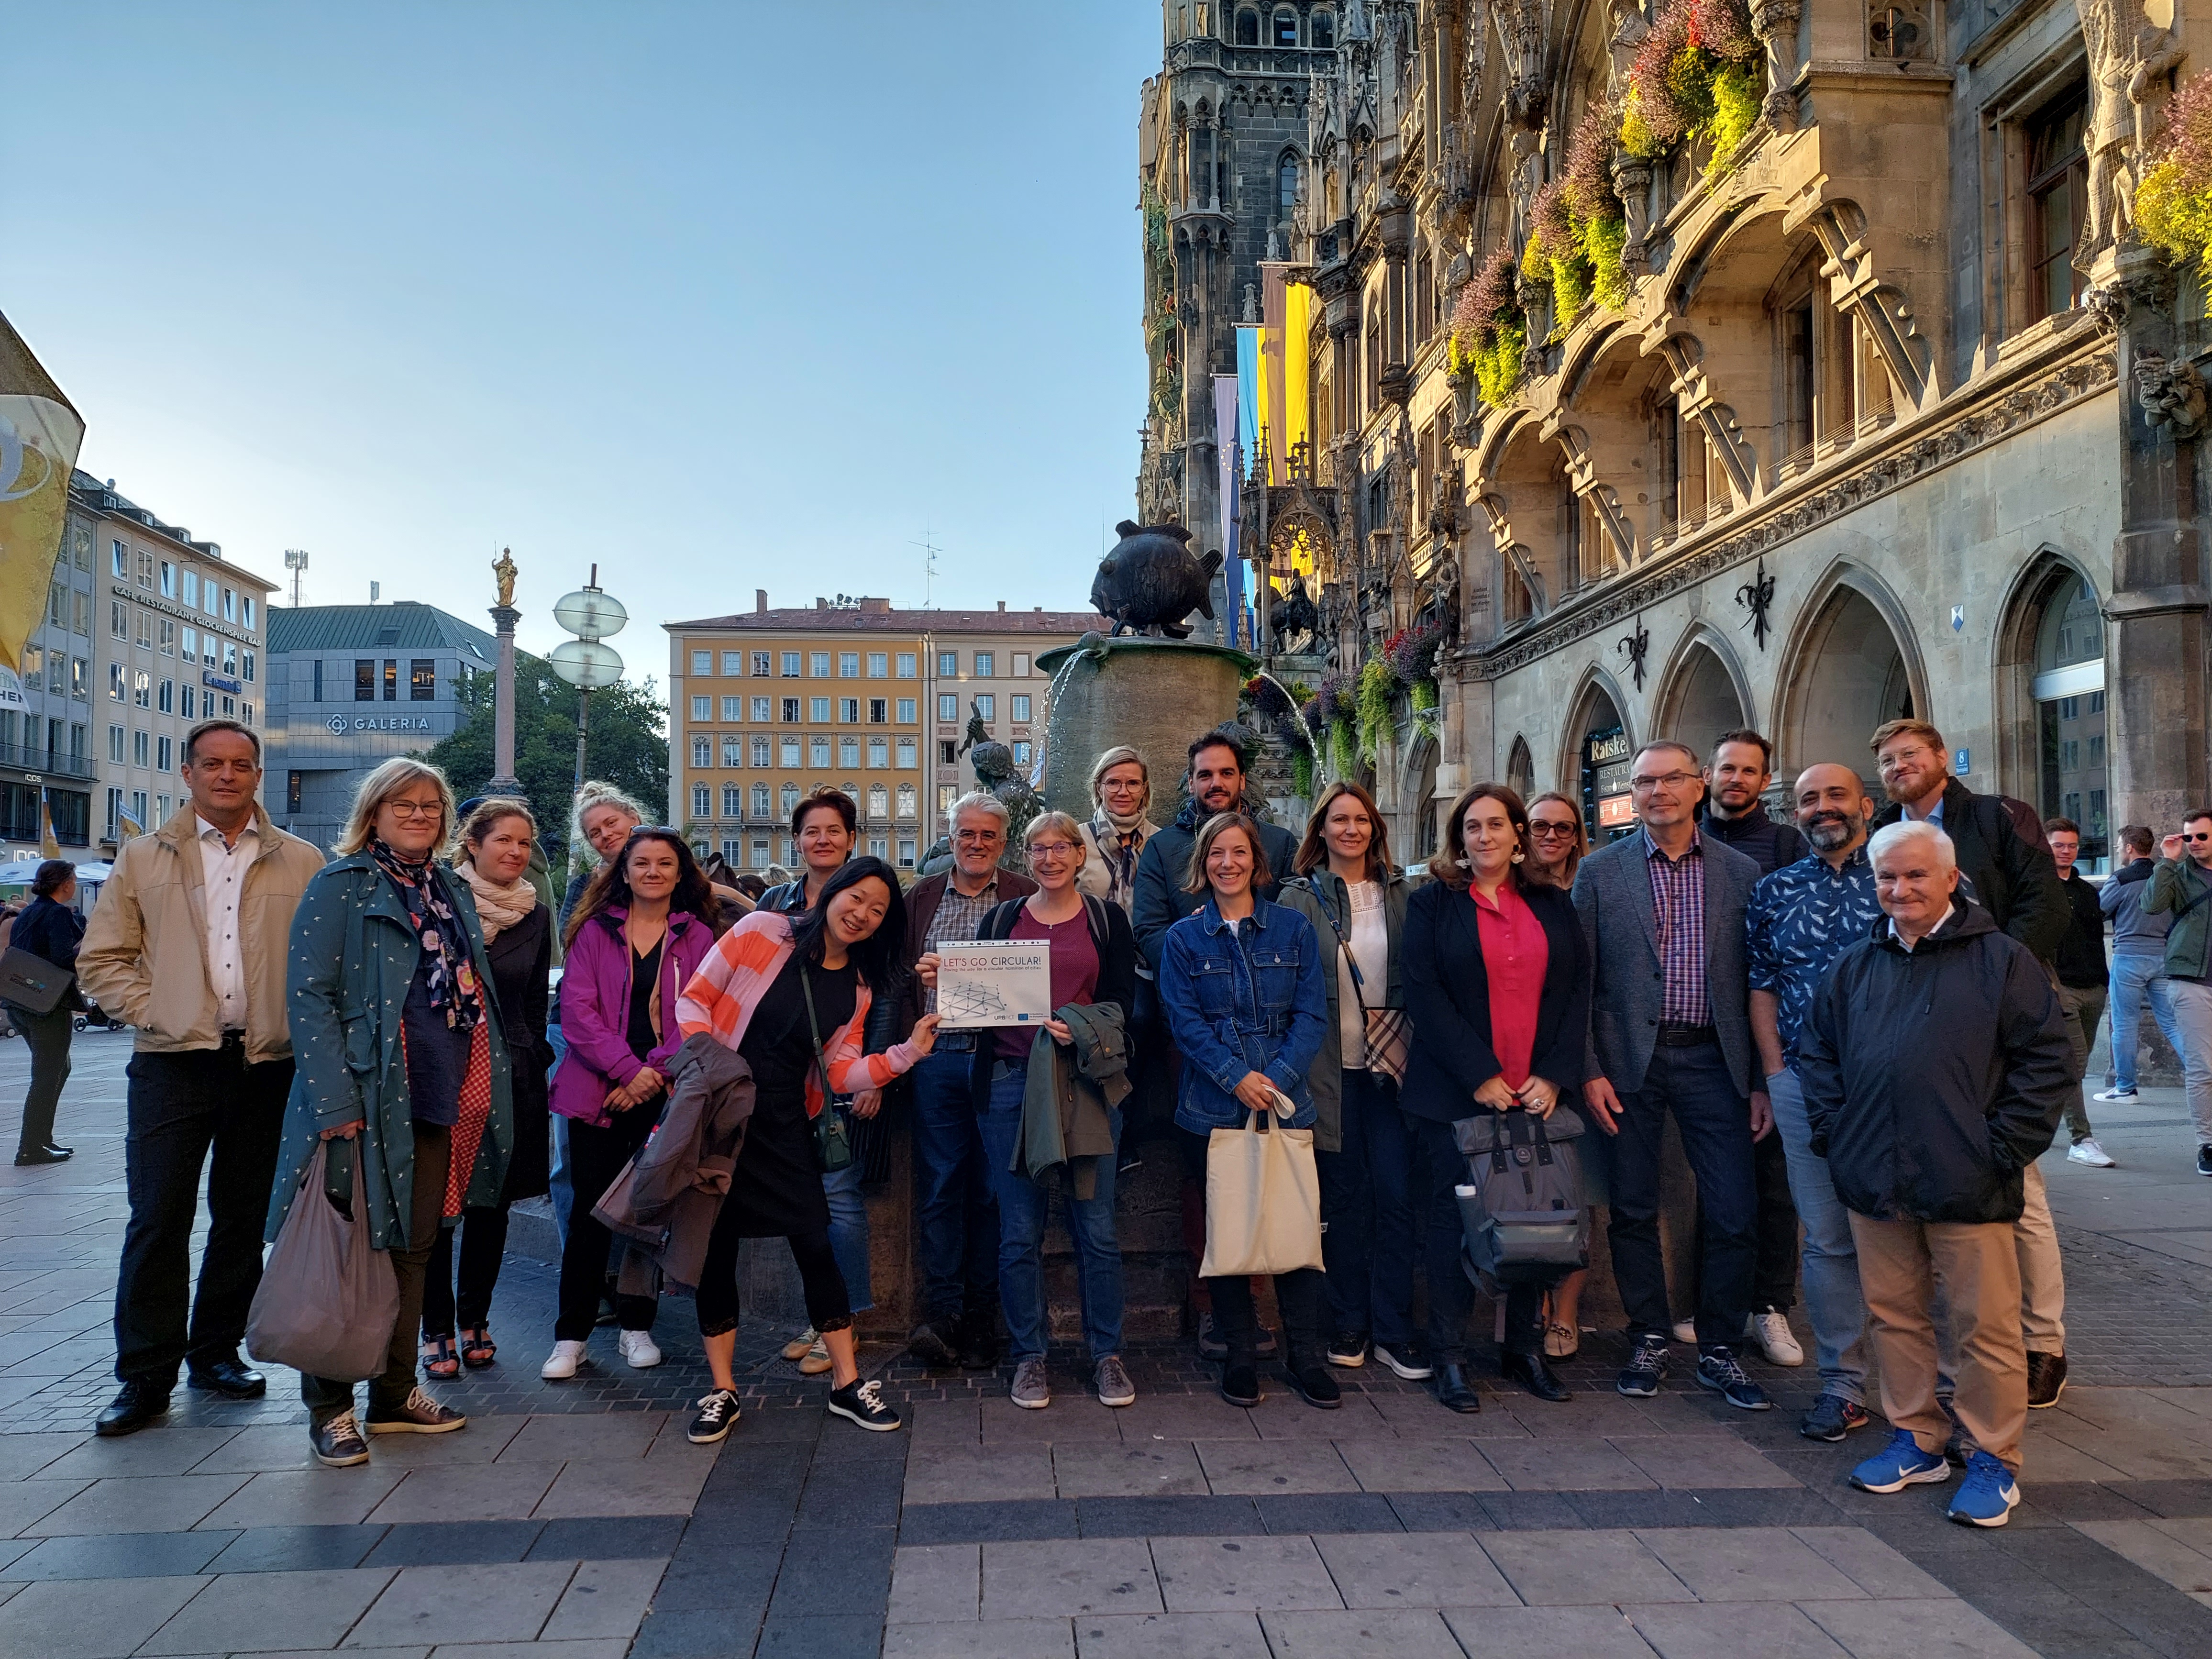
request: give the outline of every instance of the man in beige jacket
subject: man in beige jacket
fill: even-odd
[[[81,983],[106,1012],[137,1029],[127,1103],[126,1170],[130,1210],[114,1315],[120,1392],[94,1425],[100,1436],[127,1435],[162,1416],[183,1364],[189,1385],[237,1399],[261,1395],[264,1380],[241,1362],[239,1351],[262,1266],[262,1233],[294,1067],[286,1006],[286,958],[293,915],[305,886],[325,860],[315,847],[275,827],[255,798],[262,778],[259,738],[240,722],[215,719],[195,726],[185,740],[182,774],[191,800],[160,830],[125,844],[93,915],[77,963]],[[211,1222],[195,1297],[189,1296],[190,1243],[202,1172],[213,1154],[207,1185]]]

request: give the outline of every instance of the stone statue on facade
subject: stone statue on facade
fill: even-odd
[[[503,549],[500,558],[493,562],[492,568],[497,582],[498,605],[503,608],[513,608],[518,568],[511,556],[511,550]]]
[[[2205,429],[2208,409],[2206,389],[2203,379],[2191,362],[2170,360],[2158,352],[2145,350],[2135,355],[2133,373],[2139,404],[2151,426],[2178,442],[2198,436]]]
[[[2087,271],[2099,255],[2130,229],[2132,220],[2132,198],[2151,135],[2147,114],[2167,73],[2183,57],[2181,43],[2170,29],[2147,23],[2139,0],[2075,0],[2089,70],[2090,102],[2084,143],[2088,165],[2087,214],[2073,256],[2075,268]]]

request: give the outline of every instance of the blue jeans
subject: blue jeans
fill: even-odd
[[[1396,1352],[1412,1337],[1411,1297],[1415,1249],[1412,1182],[1414,1138],[1388,1079],[1363,1068],[1344,1070],[1341,1074],[1341,1151],[1316,1153],[1323,1227],[1322,1243],[1332,1329],[1341,1335],[1368,1336]]]
[[[933,1324],[950,1325],[967,1317],[981,1322],[995,1315],[999,1226],[972,1090],[972,1052],[932,1053],[911,1070],[916,1251],[922,1283],[922,1318]]]
[[[1044,1357],[1048,1330],[1041,1252],[1052,1200],[1049,1189],[1010,1168],[1020,1132],[1026,1073],[1020,1062],[1012,1062],[1006,1076],[994,1076],[981,1126],[987,1164],[1000,1214],[999,1284],[1014,1359]],[[1063,1180],[1087,1349],[1093,1361],[1121,1351],[1124,1300],[1121,1257],[1115,1230],[1115,1158],[1095,1158],[1096,1188],[1090,1200],[1075,1198],[1072,1181]],[[1118,1138],[1121,1114],[1110,1113]]]
[[[1826,1160],[1811,1152],[1809,1123],[1800,1081],[1787,1069],[1766,1079],[1766,1087],[1786,1158],[1791,1196],[1804,1231],[1802,1260],[1807,1315],[1814,1331],[1816,1359],[1824,1392],[1863,1406],[1867,1400],[1866,1310],[1861,1289],[1856,1250],[1848,1212],[1836,1194]]]
[[[2183,1051],[2172,999],[2172,984],[2164,976],[2163,955],[2115,954],[2110,961],[2110,993],[2112,1086],[2129,1091],[2136,1089],[2140,1024],[2144,1003],[2148,1000],[2159,1028],[2178,1055]]]
[[[822,1176],[823,1188],[830,1213],[830,1240],[840,1273],[845,1282],[851,1311],[856,1314],[872,1308],[870,1263],[869,1217],[862,1187],[862,1164],[857,1160],[843,1170]]]
[[[1686,1046],[1658,1045],[1644,1076],[1633,1089],[1614,1086],[1623,1110],[1613,1149],[1609,1239],[1615,1275],[1632,1336],[1668,1336],[1671,1322],[1658,1224],[1660,1173],[1665,1115],[1673,1113],[1698,1193],[1700,1266],[1697,1333],[1700,1349],[1740,1344],[1752,1306],[1757,1264],[1757,1201],[1747,1100],[1739,1093],[1717,1040]]]

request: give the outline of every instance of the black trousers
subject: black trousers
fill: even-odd
[[[1468,1364],[1467,1325],[1474,1306],[1474,1289],[1461,1262],[1464,1228],[1455,1188],[1469,1178],[1468,1158],[1459,1150],[1450,1124],[1408,1115],[1404,1115],[1419,1148],[1419,1165],[1426,1173],[1426,1186],[1416,1207],[1423,1244],[1428,1294],[1428,1340],[1433,1361],[1442,1365]],[[1504,1354],[1541,1353],[1541,1309],[1544,1292],[1571,1270],[1562,1268],[1556,1273],[1507,1285]]]
[[[1794,1306],[1799,1263],[1799,1220],[1790,1187],[1786,1158],[1778,1128],[1752,1145],[1757,1211],[1757,1257],[1752,1305],[1753,1312],[1787,1312]],[[1692,1257],[1688,1294],[1692,1309],[1699,1299],[1698,1257]],[[1700,1198],[1696,1224],[1702,1236],[1704,1219]]]
[[[65,1000],[46,1014],[37,1014],[10,1003],[7,1008],[8,1021],[24,1036],[31,1057],[31,1075],[19,1135],[19,1153],[35,1153],[53,1141],[55,1115],[62,1090],[71,1071],[70,1054],[75,1014]]]
[[[695,1297],[701,1337],[720,1336],[735,1329],[739,1322],[739,1300],[736,1276],[744,1215],[741,1210],[726,1200],[717,1214]],[[809,1323],[819,1333],[847,1329],[854,1323],[848,1293],[825,1227],[787,1237],[801,1278]]]
[[[1320,1268],[1304,1268],[1272,1277],[1285,1333],[1284,1360],[1293,1367],[1321,1363],[1325,1349],[1324,1323],[1328,1311],[1326,1275]],[[1254,1364],[1258,1339],[1258,1316],[1251,1276],[1210,1277],[1202,1281],[1209,1293],[1217,1331],[1229,1348],[1229,1364]],[[1194,1165],[1202,1186],[1208,1137],[1177,1127],[1187,1170]]]
[[[229,1041],[218,1049],[137,1054],[128,1066],[126,1182],[130,1206],[115,1304],[116,1376],[162,1390],[174,1387],[180,1364],[236,1358],[262,1269],[264,1232],[294,1066],[291,1058],[248,1065],[241,1042]],[[203,1167],[210,1223],[195,1296],[191,1293],[190,1251]]]
[[[452,1225],[441,1225],[428,1256],[422,1306],[422,1333],[425,1340],[485,1328],[508,1232],[509,1208],[502,1205],[492,1207],[471,1207]],[[455,1258],[459,1261],[458,1291],[455,1271]]]
[[[606,1281],[612,1233],[592,1215],[592,1207],[648,1136],[658,1121],[660,1106],[657,1103],[613,1114],[611,1123],[604,1128],[577,1119],[569,1121],[569,1168],[574,1198],[562,1255],[555,1336],[559,1340],[589,1340]],[[650,1330],[657,1310],[656,1297],[617,1296],[615,1305],[623,1330]]]

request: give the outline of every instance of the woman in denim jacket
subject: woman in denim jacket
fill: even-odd
[[[1327,1033],[1328,996],[1320,946],[1310,922],[1298,912],[1257,897],[1255,889],[1271,879],[1255,822],[1239,812],[1212,818],[1199,833],[1182,883],[1186,892],[1207,895],[1203,908],[1172,925],[1164,939],[1158,978],[1162,1005],[1184,1065],[1176,1118],[1190,1164],[1202,1173],[1211,1130],[1241,1127],[1249,1110],[1270,1111],[1278,1092],[1295,1103],[1296,1112],[1282,1127],[1310,1128],[1317,1116],[1306,1078]],[[1276,1294],[1287,1332],[1283,1363],[1293,1385],[1310,1404],[1331,1409],[1340,1403],[1340,1391],[1324,1364],[1325,1277],[1316,1267],[1275,1276]],[[1242,1276],[1207,1279],[1216,1319],[1229,1350],[1220,1390],[1231,1403],[1250,1407],[1261,1399],[1255,1366],[1258,1330],[1249,1279]]]

